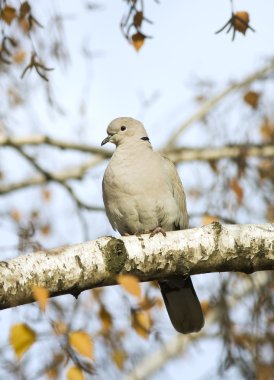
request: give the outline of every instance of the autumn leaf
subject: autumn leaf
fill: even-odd
[[[26,58],[26,52],[23,50],[21,49],[17,51],[13,56],[13,61],[18,64],[20,64],[24,63],[24,62]]]
[[[20,17],[25,17],[29,12],[30,14],[31,8],[31,7],[27,1],[26,1],[22,3],[20,7]]]
[[[129,293],[139,298],[141,297],[141,287],[139,281],[135,276],[129,275],[118,275],[117,278],[117,282]]]
[[[261,126],[260,130],[261,134],[264,139],[264,140],[269,141],[274,141],[274,123],[270,121],[267,119],[265,119]]]
[[[137,333],[137,334],[146,339],[148,338],[152,324],[152,322],[148,312],[140,310],[136,311],[132,311],[132,326]]]
[[[266,212],[266,216],[267,220],[271,223],[274,223],[274,204],[270,204],[272,205],[269,205]]]
[[[67,379],[68,380],[85,380],[85,379],[84,375],[82,371],[79,367],[75,366],[69,368],[66,375]]]
[[[202,219],[202,224],[205,225],[209,224],[213,222],[219,221],[219,218],[215,216],[211,215],[205,214]]]
[[[36,340],[36,335],[35,331],[30,328],[27,324],[22,323],[18,323],[13,325],[10,330],[9,341],[15,352],[16,356],[20,359],[23,355],[32,345]]]
[[[17,209],[13,209],[12,211],[11,209],[10,215],[13,220],[18,223],[22,218],[22,216],[21,212]]]
[[[135,33],[137,34],[132,35],[131,40],[132,38],[132,43],[136,51],[139,51],[143,45],[146,37],[140,32]]]
[[[239,12],[234,13],[233,21],[232,22],[233,26],[235,29],[243,34],[245,34],[247,29],[248,29],[249,23],[249,15],[247,12],[243,11]]]
[[[240,203],[241,203],[243,199],[244,193],[243,189],[236,178],[230,180],[229,185],[230,187],[236,195],[239,202]]]
[[[133,22],[134,26],[137,28],[139,28],[141,26],[143,19],[143,12],[139,11],[134,15]]]
[[[39,307],[42,312],[45,312],[45,310],[48,300],[49,296],[49,292],[47,288],[37,286],[33,286],[32,289],[33,294],[34,298],[38,303]]]
[[[243,98],[246,103],[250,105],[253,109],[255,109],[257,108],[260,97],[260,94],[258,92],[252,91],[248,91],[244,96]]]
[[[16,9],[10,6],[7,5],[2,9],[1,14],[1,18],[9,25],[10,25],[16,16]]]
[[[200,302],[202,310],[204,315],[206,316],[208,313],[212,308],[212,307],[209,301],[205,300]]]
[[[126,355],[124,351],[120,349],[116,349],[112,354],[112,359],[113,361],[116,365],[118,369],[122,370],[124,368],[124,364],[126,359]]]
[[[30,29],[31,25],[29,19],[27,18],[20,18],[19,20],[19,24],[21,28],[24,31],[22,32],[28,33]]]
[[[47,377],[52,380],[56,380],[58,375],[58,370],[55,368],[51,368],[47,370],[46,373]]]
[[[85,356],[86,356],[91,359],[93,358],[93,344],[91,338],[88,333],[87,333],[83,331],[78,331],[74,332],[70,332],[69,335],[69,343],[76,351]]]
[[[99,311],[99,316],[102,323],[103,330],[105,331],[109,331],[111,329],[112,325],[112,317],[111,315],[102,304],[101,307]]]
[[[40,229],[41,233],[46,236],[50,234],[51,232],[51,225],[47,223],[47,224],[42,225]]]

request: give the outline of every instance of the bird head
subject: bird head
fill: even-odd
[[[144,140],[148,140],[147,133],[142,123],[134,118],[126,117],[122,117],[112,120],[108,127],[107,132],[108,136],[102,141],[101,145],[104,145],[109,142],[113,143],[117,146],[125,142],[129,141],[140,140],[140,139]]]

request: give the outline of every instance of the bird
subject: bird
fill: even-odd
[[[115,144],[116,148],[110,160],[103,176],[102,187],[103,199],[107,216],[113,229],[117,231],[123,236],[144,234],[149,233],[151,238],[158,233],[165,235],[167,231],[181,230],[188,228],[188,216],[183,186],[174,164],[169,160],[153,149],[146,131],[142,123],[132,117],[119,117],[110,122],[107,128],[107,136],[100,145],[111,143]],[[186,334],[200,331],[204,324],[204,318],[201,306],[189,275],[158,281],[169,317],[174,328],[180,333]]]

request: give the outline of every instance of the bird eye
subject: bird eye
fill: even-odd
[[[126,126],[121,126],[121,131],[125,131],[126,130]]]

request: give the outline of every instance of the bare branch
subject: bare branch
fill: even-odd
[[[208,334],[202,331],[194,335],[192,334],[187,335],[177,334],[161,346],[158,350],[143,358],[134,368],[131,372],[125,375],[122,380],[145,380],[147,379],[161,368],[168,360],[181,354],[188,348],[188,344],[199,339],[204,336],[208,338]],[[233,294],[231,298],[228,299],[228,303],[231,308],[238,304],[243,298],[251,292],[257,291],[267,284],[268,276],[264,273],[255,273],[252,281],[242,285],[243,287],[240,294]],[[206,328],[217,320],[218,316],[218,310],[212,307],[206,315]]]
[[[234,83],[230,85],[224,90],[210,99],[205,101],[201,106],[199,110],[196,112],[181,125],[177,129],[172,135],[166,145],[167,151],[175,145],[178,138],[183,131],[193,123],[202,119],[206,116],[209,111],[219,103],[227,96],[234,91],[241,89],[249,85],[253,82],[264,77],[274,71],[274,60],[271,60],[266,66],[250,75],[249,75],[241,81],[237,83]]]
[[[71,142],[67,142],[62,140],[52,138],[52,137],[41,135],[33,135],[29,136],[20,137],[14,136],[0,136],[0,146],[9,146],[14,148],[23,146],[27,145],[38,146],[43,144],[48,145],[62,149],[67,149],[76,150],[87,153],[97,154],[105,158],[111,157],[112,152],[102,148],[94,147],[84,144]]]
[[[32,290],[33,285],[45,287],[50,291],[51,296],[70,293],[77,297],[83,290],[98,287],[116,284],[116,276],[120,273],[130,273],[138,276],[141,281],[147,281],[167,278],[180,275],[230,271],[237,271],[249,273],[256,271],[274,269],[274,224],[248,225],[222,225],[216,222],[203,227],[181,231],[168,232],[167,237],[159,236],[152,238],[147,235],[116,238],[112,237],[103,237],[96,240],[72,246],[62,247],[51,250],[46,250],[18,257],[9,261],[0,261],[0,308],[4,309],[33,301]]]
[[[218,148],[208,147],[210,148],[186,148],[182,147],[177,149],[170,150],[165,153],[166,156],[175,163],[178,163],[184,161],[195,161],[200,160],[204,161],[219,160],[224,158],[233,159],[253,157],[262,157],[260,158],[274,157],[274,144],[270,145],[242,145],[226,146]]]
[[[214,147],[200,148],[187,148],[189,147],[172,148],[164,150],[163,152],[168,158],[174,162],[202,160],[218,160],[224,158],[238,158],[243,156],[247,157],[251,156],[260,157],[274,157],[274,145],[255,145],[250,144],[246,145],[240,145],[226,146],[218,148]],[[108,150],[84,144],[54,139],[50,137],[41,135],[31,135],[33,136],[18,137],[14,136],[10,137],[0,137],[0,146],[9,146],[13,148],[22,147],[27,145],[38,146],[45,144],[62,149],[66,149],[75,150],[100,156],[101,160],[98,158],[98,163],[102,160],[111,157],[112,152]]]

